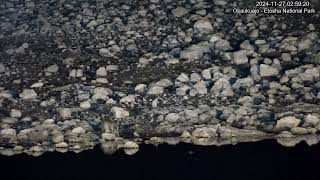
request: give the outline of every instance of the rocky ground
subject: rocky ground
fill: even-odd
[[[231,143],[269,138],[302,139],[308,135],[316,144],[320,139],[317,135],[320,131],[320,17],[318,1],[310,1],[312,7],[318,10],[313,14],[235,14],[231,11],[237,7],[246,8],[253,5],[255,1],[215,0],[84,0],[79,1],[67,0],[9,0],[0,2],[0,150],[4,152],[42,152],[53,148],[61,151],[86,149],[102,142],[104,149],[113,149],[123,148],[134,151],[140,142],[166,142],[160,137],[182,137],[176,139],[203,145]]]

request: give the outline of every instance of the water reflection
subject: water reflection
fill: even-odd
[[[203,146],[216,146],[231,145],[235,145],[239,143],[251,142],[255,142],[268,139],[272,139],[270,137],[266,138],[259,138],[237,137],[233,137],[228,139],[206,138],[193,138],[195,137],[187,138],[177,138],[169,137],[167,138],[153,137],[143,142],[145,144],[151,144],[157,146],[160,144],[166,144],[174,146],[182,142],[183,143],[198,145]],[[31,148],[27,148],[23,149],[22,147],[6,148],[0,147],[0,154],[6,156],[11,156],[23,153],[33,156],[40,156],[47,152],[58,151],[56,152],[65,153],[71,151],[77,153],[79,153],[85,150],[92,149],[95,147],[90,147],[77,149],[59,148],[51,147]],[[123,150],[124,153],[128,155],[132,155],[136,154],[139,150],[139,146],[127,147],[124,142],[130,142],[134,144],[137,142],[142,144],[141,140],[137,139],[133,139],[132,141],[105,141],[101,142],[100,146],[103,153],[107,155],[111,155],[114,154],[120,150]],[[304,136],[284,137],[279,137],[275,138],[277,143],[283,146],[288,147],[293,147],[304,141],[310,146],[314,145],[319,143],[320,139],[320,135],[308,135]]]

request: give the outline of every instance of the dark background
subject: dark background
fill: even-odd
[[[182,144],[176,146],[162,145],[156,147],[152,145],[145,145],[141,146],[139,152],[132,156],[126,155],[121,151],[113,155],[106,155],[97,147],[96,149],[83,152],[78,154],[74,153],[64,153],[50,152],[38,157],[34,157],[25,155],[18,155],[10,157],[0,156],[0,170],[1,174],[0,179],[7,180],[15,179],[24,180],[30,179],[34,180],[39,179],[43,180],[50,179],[60,180],[67,179],[75,179],[79,180],[86,179],[126,180],[135,179],[139,180],[144,179],[152,180],[159,179],[169,180],[170,179],[183,180],[187,179],[200,180],[204,180],[208,179],[215,180],[273,180],[277,179],[286,180],[320,180],[319,166],[320,158],[320,145],[315,145],[310,147],[306,144],[302,143],[293,148],[287,148],[280,145],[273,141],[263,141],[255,143],[242,143],[234,146],[230,145],[218,147],[213,146],[206,147]]]

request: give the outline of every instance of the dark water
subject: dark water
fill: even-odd
[[[182,144],[176,146],[164,145],[160,145],[156,147],[152,145],[143,145],[138,153],[132,156],[125,155],[122,151],[112,155],[106,155],[98,148],[77,154],[73,153],[46,153],[39,157],[35,157],[23,155],[19,155],[11,157],[0,156],[0,170],[1,174],[0,178],[4,180],[17,179],[21,180],[32,179],[32,180],[39,179],[43,180],[50,179],[58,180],[69,179],[85,180],[83,179],[102,180],[135,179],[139,180],[144,179],[153,180],[157,179],[166,180],[171,179],[182,180],[186,179],[201,180],[211,179],[212,180],[273,180],[277,179],[286,180],[320,180],[319,166],[320,160],[320,145],[315,145],[310,147],[306,144],[302,143],[293,148],[287,148],[280,145],[273,141],[264,141],[255,143],[243,143],[235,146],[231,145],[216,147],[206,147]]]

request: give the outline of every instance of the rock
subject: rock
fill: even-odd
[[[82,69],[74,69],[70,71],[69,76],[75,78],[79,77],[83,77],[83,73]]]
[[[182,86],[176,89],[176,95],[180,96],[184,96],[188,93],[186,92],[191,89],[188,85],[182,85]]]
[[[292,134],[297,135],[304,135],[308,134],[308,130],[305,128],[299,127],[295,127],[291,129]]]
[[[193,81],[195,83],[201,81],[202,79],[201,75],[200,75],[197,73],[193,73],[190,75],[190,79],[192,83]]]
[[[191,134],[187,131],[183,131],[183,132],[180,137],[183,138],[190,138],[191,136]]]
[[[319,52],[313,56],[314,57],[309,60],[307,60],[307,62],[311,62],[309,63],[320,65],[320,52]]]
[[[151,95],[158,95],[163,94],[164,90],[164,87],[159,86],[156,86],[152,87],[148,90],[148,94]]]
[[[187,14],[188,14],[189,10],[188,12],[188,9],[182,7],[178,7],[172,10],[172,12],[173,16],[178,17],[178,18],[183,16]]]
[[[88,101],[85,101],[80,103],[80,107],[83,109],[90,109],[91,105],[92,104]]]
[[[126,149],[138,149],[139,147],[140,146],[136,143],[132,141],[128,141],[124,144],[123,148]]]
[[[281,131],[285,130],[289,130],[293,128],[298,126],[300,124],[301,120],[296,118],[292,116],[286,116],[288,117],[281,118],[281,119],[277,121],[277,123],[275,127],[276,129]]]
[[[114,121],[106,120],[108,121],[104,121],[102,124],[102,132],[106,133],[115,134],[117,136],[119,135],[118,128],[117,129],[117,125]]]
[[[158,99],[154,99],[152,102],[152,106],[153,108],[157,108],[158,106],[159,100]]]
[[[111,141],[115,140],[116,136],[114,134],[108,133],[103,133],[102,135],[102,139],[106,140],[107,141]]]
[[[32,88],[38,88],[43,87],[44,84],[41,82],[37,82],[39,83],[35,83],[30,86]]]
[[[10,114],[11,117],[14,118],[20,118],[22,115],[21,111],[16,109],[11,109]]]
[[[101,77],[107,76],[107,71],[105,67],[101,67],[97,69],[96,72],[96,76]]]
[[[169,79],[161,79],[161,80],[152,85],[153,86],[158,86],[166,88],[172,86],[173,84],[171,80]]]
[[[196,45],[192,45],[191,47],[187,48],[187,49],[180,52],[180,58],[184,59],[195,60],[201,59],[203,56],[203,49],[200,47]]]
[[[249,38],[252,39],[257,39],[259,36],[259,30],[257,29],[252,30],[249,34]]]
[[[279,70],[277,68],[264,64],[260,64],[260,76],[263,77],[270,77],[279,75]]]
[[[190,80],[188,76],[189,75],[185,73],[181,73],[177,78],[176,80],[180,81],[181,82],[188,82]]]
[[[180,116],[176,113],[170,113],[166,115],[165,120],[169,122],[177,122],[180,118]]]
[[[216,81],[211,89],[212,92],[214,92],[214,94],[218,95],[220,94],[227,97],[231,97],[234,96],[234,93],[230,84],[229,80],[225,78],[221,78]]]
[[[304,118],[304,124],[305,122],[306,126],[311,126],[316,127],[320,122],[320,118],[316,116],[309,114]]]
[[[240,79],[236,80],[236,81],[232,86],[233,88],[238,90],[238,89],[242,88],[245,89],[249,87],[252,87],[254,84],[254,82],[252,78],[244,78]]]
[[[195,89],[198,95],[199,94],[203,95],[207,94],[207,92],[206,83],[203,81],[199,81],[199,82],[194,85],[193,84],[193,89]]]
[[[112,95],[113,93],[113,91],[111,89],[102,87],[97,87],[96,89],[95,87],[94,94],[92,97],[93,100],[103,99],[104,100],[108,98],[108,96]]]
[[[0,63],[0,73],[4,73],[6,70],[6,69],[3,63]]]
[[[88,28],[93,28],[97,26],[98,24],[96,20],[93,20],[89,22],[86,26]]]
[[[298,44],[298,52],[309,49],[311,48],[313,44],[311,40],[309,39],[303,39],[305,40],[301,40]]]
[[[58,72],[59,68],[55,63],[54,65],[52,65],[46,68],[45,71],[47,72],[54,73]]]
[[[32,89],[24,89],[22,93],[19,94],[19,97],[23,100],[35,100],[37,97],[37,93]]]
[[[38,146],[33,146],[28,150],[31,152],[43,152],[44,150],[42,147]]]
[[[143,84],[138,84],[137,86],[136,84],[135,91],[140,93],[144,92],[147,88],[147,85]]]
[[[245,50],[240,50],[233,53],[233,63],[237,65],[241,65],[247,63],[248,63],[249,60],[248,59],[246,53],[248,52]]]
[[[276,134],[276,138],[293,138],[294,136],[291,132],[287,131],[284,131],[280,132],[277,136]]]
[[[59,148],[68,148],[69,145],[65,142],[61,142],[54,145],[56,146],[54,147]]]
[[[53,136],[52,141],[57,144],[63,142],[64,142],[64,135],[60,134]]]
[[[125,118],[129,116],[129,112],[123,109],[124,108],[117,107],[113,107],[112,106],[111,111],[116,119],[121,119]]]
[[[218,50],[224,51],[231,50],[231,46],[229,42],[229,41],[222,39],[220,40],[219,40],[215,43],[214,48]]]
[[[211,138],[216,136],[217,128],[218,127],[205,127],[201,128],[198,128],[194,130],[191,134],[193,137],[200,138]]]
[[[203,78],[207,80],[212,79],[211,73],[211,69],[204,69],[201,74]]]
[[[221,36],[216,35],[212,35],[210,38],[209,42],[211,43],[215,43],[223,38],[219,37]]]
[[[70,108],[61,108],[59,111],[60,117],[64,119],[71,118],[72,117],[72,113]]]
[[[135,101],[135,97],[137,96],[133,95],[130,95],[126,96],[120,99],[119,103],[122,104],[122,103],[127,104],[133,104]]]
[[[99,51],[99,54],[104,57],[112,57],[112,54],[109,49],[105,48],[101,48]]]
[[[196,33],[204,34],[208,34],[212,32],[213,32],[213,27],[209,21],[205,20],[198,20],[194,25],[194,29]]]
[[[213,0],[214,4],[218,6],[223,6],[227,5],[227,2],[224,0]]]
[[[81,127],[75,127],[77,128],[72,129],[71,133],[76,134],[84,134],[86,131]]]
[[[11,128],[6,128],[8,129],[2,129],[0,132],[1,137],[6,138],[16,138],[16,130]]]

